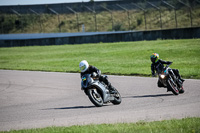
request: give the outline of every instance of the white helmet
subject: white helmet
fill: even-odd
[[[79,67],[82,73],[83,72],[84,72],[88,69],[89,65],[87,61],[85,60],[84,60],[79,63]]]

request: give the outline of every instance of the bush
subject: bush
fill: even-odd
[[[120,22],[116,22],[118,23],[114,24],[113,29],[115,31],[124,31],[126,29],[122,28],[122,23]]]
[[[140,17],[141,18],[137,18],[137,26],[141,25],[143,21],[144,20]]]

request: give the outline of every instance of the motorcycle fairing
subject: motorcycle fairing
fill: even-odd
[[[93,77],[92,79],[91,74],[86,74],[82,76],[82,78],[81,85],[84,90],[86,89],[93,88],[97,89],[101,92],[104,103],[106,103],[106,102],[114,100],[114,98],[109,92],[109,91],[105,86],[105,85],[98,80],[93,80]]]

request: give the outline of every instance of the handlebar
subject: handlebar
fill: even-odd
[[[172,63],[168,64],[165,66],[165,69],[167,69]]]
[[[169,65],[167,65],[166,64],[165,69],[169,67]]]

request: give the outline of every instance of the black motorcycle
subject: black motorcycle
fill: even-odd
[[[107,85],[102,82],[101,83],[95,73],[91,74],[86,74],[82,76],[81,87],[83,91],[84,89],[85,94],[89,97],[90,100],[95,106],[100,107],[109,102],[114,103],[112,104],[117,105],[121,103],[121,98],[120,93],[119,93],[116,88],[115,91],[114,89],[115,93],[110,93],[110,92]]]
[[[183,84],[183,82],[178,78],[177,77],[173,71],[169,66],[168,64],[159,75],[158,85],[159,87],[163,87],[167,88],[167,91],[172,91],[174,95],[178,95],[182,93],[184,93]]]

